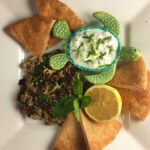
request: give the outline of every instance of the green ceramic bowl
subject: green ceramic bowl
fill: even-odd
[[[83,27],[77,30],[71,34],[67,41],[66,52],[67,55],[70,62],[74,65],[81,70],[88,72],[102,72],[107,70],[113,66],[111,65],[116,65],[119,59],[121,52],[121,43],[118,37],[114,32],[107,28],[103,26],[85,26],[87,27]],[[113,61],[110,65],[101,66],[101,67],[95,69],[94,67],[93,69],[91,68],[85,67],[76,63],[74,60],[70,51],[70,44],[71,40],[75,37],[77,33],[84,31],[88,30],[86,29],[98,29],[109,32],[116,38],[118,43],[118,47],[115,59]]]

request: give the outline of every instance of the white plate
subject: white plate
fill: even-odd
[[[0,0],[0,57],[0,123],[0,149],[3,150],[48,150],[53,142],[56,135],[59,130],[56,126],[46,126],[42,124],[38,121],[34,121],[29,119],[24,120],[16,109],[15,104],[16,95],[18,88],[17,83],[20,76],[19,63],[24,57],[24,52],[22,48],[13,40],[9,36],[4,33],[3,28],[10,23],[25,17],[28,17],[36,13],[34,4],[34,0]],[[117,17],[121,24],[122,29],[121,38],[126,45],[130,45],[138,47],[142,50],[150,69],[150,40],[150,0],[128,0],[124,1],[120,0],[73,0],[62,0],[67,4],[71,6],[88,24],[92,18],[91,15],[92,11],[101,10],[109,11]],[[108,150],[150,150],[150,142],[149,138],[150,132],[150,116],[145,122],[133,121],[129,130],[122,129],[117,138],[109,145],[104,149]]]

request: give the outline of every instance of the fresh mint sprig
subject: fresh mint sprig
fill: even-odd
[[[74,82],[73,89],[73,95],[71,96],[67,96],[63,98],[58,102],[56,104],[53,108],[52,116],[55,117],[66,117],[68,113],[73,112],[75,113],[75,116],[78,122],[80,119],[80,109],[82,109],[86,107],[90,104],[92,100],[90,96],[84,96],[83,93],[83,83],[80,79],[79,74]]]
[[[82,96],[83,94],[83,82],[79,79],[79,75],[77,75],[77,79],[74,81],[73,90],[74,95],[78,96]]]
[[[80,108],[78,99],[75,99],[73,103],[74,109],[74,113],[76,118],[79,123],[80,119]]]
[[[73,102],[73,100],[76,98],[72,96],[67,96],[63,98],[58,102],[56,104],[53,108],[52,111],[52,116],[55,117],[64,117],[70,112],[74,110],[73,106],[72,108]]]

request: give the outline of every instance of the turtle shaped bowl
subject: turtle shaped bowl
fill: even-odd
[[[72,33],[71,34],[67,40],[66,51],[67,56],[70,62],[74,65],[81,70],[88,72],[101,72],[105,71],[109,69],[114,65],[116,65],[119,59],[121,52],[121,45],[120,41],[118,37],[114,32],[107,28],[103,26],[85,26],[87,27],[83,27],[79,29]],[[92,29],[90,30],[96,29],[106,32],[108,32],[116,39],[117,43],[117,48],[114,59],[113,59],[111,63],[106,65],[102,65],[96,68],[92,67],[85,66],[81,64],[76,62],[76,58],[73,57],[71,49],[71,42],[77,34],[81,33],[88,30],[88,29]]]

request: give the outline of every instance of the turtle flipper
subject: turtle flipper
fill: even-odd
[[[59,70],[63,68],[66,64],[68,61],[67,57],[65,53],[61,53],[63,54],[58,54],[54,55],[50,58],[49,63],[50,67],[54,69],[55,70]]]
[[[61,47],[63,50],[66,50],[67,45],[66,42],[62,44]]]
[[[118,35],[119,35],[120,31],[120,26],[118,21],[115,17],[108,13],[103,11],[97,11],[99,12],[95,12],[93,13],[93,17],[94,17],[98,20],[104,24],[104,26],[105,26],[110,29],[115,33]]]
[[[135,61],[139,59],[142,55],[141,51],[138,49],[131,47],[124,47],[122,48],[122,52],[120,58],[120,59],[124,61]]]
[[[111,80],[113,77],[115,73],[116,69],[116,65],[113,65],[111,68],[99,74],[95,75],[86,75],[84,76],[86,80],[93,84],[104,84]]]
[[[63,39],[67,39],[70,35],[71,33],[68,25],[66,21],[64,20],[59,20],[54,24],[53,29],[53,35],[58,38]]]

